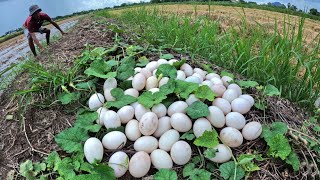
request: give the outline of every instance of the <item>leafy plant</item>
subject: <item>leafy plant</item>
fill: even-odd
[[[210,148],[212,148],[219,144],[218,135],[218,134],[214,129],[211,131],[206,131],[201,135],[203,136],[198,137],[194,142],[195,145],[198,146]]]
[[[178,179],[176,171],[168,169],[161,169],[154,175],[154,179],[157,180],[168,180],[168,179],[172,180],[176,180]]]
[[[241,180],[245,175],[245,171],[238,165],[233,161],[228,161],[230,162],[223,163],[223,164],[219,166],[220,174],[221,177],[225,179],[234,180]]]
[[[196,101],[186,108],[187,114],[193,119],[197,119],[201,117],[205,117],[209,115],[209,112],[208,105],[207,105],[204,103],[200,101]]]

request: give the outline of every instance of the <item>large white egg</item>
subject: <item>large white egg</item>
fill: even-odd
[[[110,157],[108,165],[114,170],[115,175],[117,178],[121,177],[125,174],[129,167],[129,158],[127,154],[121,151],[115,153]]]
[[[206,80],[210,80],[214,77],[221,79],[220,75],[219,75],[215,73],[211,73],[207,74],[205,78]]]
[[[158,122],[158,118],[156,114],[152,112],[146,112],[139,121],[139,129],[142,134],[148,136],[146,135],[151,135],[157,130],[159,121]]]
[[[127,106],[123,106],[123,107],[119,109],[117,113],[119,117],[122,124],[126,124],[128,122],[133,119],[134,115],[135,112],[133,107],[128,105]]]
[[[196,73],[200,75],[201,75],[202,79],[206,79],[205,78],[207,74],[207,71],[203,71],[203,70],[199,68],[195,68],[193,69],[194,73]]]
[[[104,81],[103,89],[110,89],[118,87],[117,86],[117,80],[114,78],[110,78],[106,79],[105,83]]]
[[[215,157],[210,159],[212,161],[218,163],[222,163],[226,162],[230,160],[232,156],[232,152],[231,149],[226,146],[227,145],[221,144],[219,144],[216,146],[212,148],[216,150]]]
[[[146,84],[146,77],[141,73],[139,73],[135,75],[132,81],[132,87],[137,90],[139,91],[143,89],[144,89],[144,88]]]
[[[177,75],[176,79],[181,80],[185,80],[186,79],[186,75],[185,75],[184,71],[180,70],[177,71]]]
[[[186,115],[183,113],[176,113],[172,115],[170,120],[171,124],[172,127],[176,130],[180,132],[185,132],[189,131],[192,127],[192,122],[190,118]]]
[[[110,128],[116,128],[121,126],[121,121],[119,115],[115,112],[111,110],[109,110],[103,114],[102,119],[104,124],[107,129]]]
[[[242,93],[242,91],[239,85],[232,83],[234,84],[230,84],[228,87],[228,89],[234,89],[237,93],[239,97]]]
[[[156,73],[157,71],[157,69],[155,69],[152,73],[153,76],[157,77]]]
[[[226,99],[230,104],[234,99],[238,98],[238,94],[236,90],[232,89],[227,89],[224,93],[222,97],[224,99]]]
[[[221,79],[223,83],[224,86],[227,87],[229,86],[229,84],[233,79],[231,77],[227,76],[223,76]]]
[[[243,128],[245,126],[246,122],[246,121],[245,117],[241,114],[237,112],[231,112],[226,115],[226,126],[235,128],[239,130]]]
[[[239,98],[242,98],[248,101],[249,102],[251,107],[253,106],[255,102],[253,97],[247,94],[242,94],[244,95],[240,95]]]
[[[161,90],[158,88],[153,88],[149,90],[152,94],[156,92],[159,92]]]
[[[153,151],[158,148],[158,141],[155,137],[151,136],[143,136],[139,138],[135,141],[134,145],[134,149],[137,151],[143,151],[147,153],[151,153]]]
[[[193,69],[189,64],[185,63],[180,67],[180,70],[184,71],[184,73],[185,73],[187,77],[192,75],[193,73]]]
[[[90,137],[92,138],[87,139],[84,145],[84,154],[86,158],[86,160],[90,163],[94,163],[96,161],[100,162],[102,160],[103,156],[103,148],[102,144],[100,140],[94,137]]]
[[[151,76],[147,79],[146,84],[146,90],[149,90],[153,88],[157,88],[158,86],[158,80],[155,76]]]
[[[149,70],[150,72],[154,71],[157,67],[157,61],[152,61],[148,63],[145,68]]]
[[[115,99],[111,94],[111,90],[114,88],[109,89],[107,88],[105,89],[104,90],[104,96],[107,102],[108,101],[114,101]]]
[[[202,136],[202,134],[206,131],[212,131],[212,127],[209,121],[205,118],[201,118],[197,119],[194,123],[193,128],[193,132],[196,137],[198,137]]]
[[[171,158],[169,154],[165,151],[160,149],[157,149],[153,151],[150,156],[151,157],[151,161],[154,167],[159,170],[160,169],[164,168],[165,169],[171,169],[173,167],[173,163]]]
[[[131,157],[129,164],[129,171],[132,176],[136,178],[140,178],[144,176],[148,173],[149,170],[151,165],[151,161],[150,156],[145,152],[141,151],[136,153]]]
[[[200,100],[193,94],[190,94],[187,100],[186,101],[186,102],[189,106],[195,102]]]
[[[179,165],[183,165],[187,163],[188,163],[191,158],[192,152],[190,145],[187,142],[183,141],[176,141],[178,142],[174,143],[171,149],[170,154],[173,161],[175,163]]]
[[[229,113],[230,111],[231,113],[231,104],[226,100],[222,98],[217,98],[213,101],[212,105],[216,106],[222,110],[225,115]]]
[[[173,103],[168,107],[168,115],[171,116],[175,113],[186,113],[186,109],[188,106],[188,104],[186,102],[182,101],[177,101]]]
[[[250,122],[248,123],[243,127],[242,132],[243,137],[247,140],[253,140],[257,138],[261,135],[262,131],[262,125],[258,122]]]
[[[140,121],[140,120],[145,113],[150,112],[150,109],[146,108],[142,105],[141,104],[137,104],[135,108],[135,116],[138,121]]]
[[[126,95],[129,95],[137,98],[139,96],[139,92],[135,89],[134,88],[130,88],[124,91],[125,96]]]
[[[167,110],[166,106],[160,103],[161,104],[154,105],[151,110],[152,110],[152,112],[156,114],[158,118],[160,118],[166,115],[167,114]]]
[[[202,82],[200,78],[195,76],[190,76],[186,78],[185,81],[188,82],[194,83],[201,84],[201,82]]]
[[[159,148],[166,151],[170,151],[171,149],[173,144],[179,140],[180,136],[179,132],[173,129],[171,129],[167,131],[160,137],[159,142]]]
[[[220,140],[226,145],[230,147],[239,147],[243,142],[243,137],[240,131],[232,127],[227,127],[223,129],[222,129],[220,133]]]
[[[213,84],[210,80],[206,80],[202,82],[201,85],[206,85],[211,88],[213,85]]]
[[[96,93],[92,95],[91,96],[89,99],[88,104],[90,109],[92,110],[96,110],[100,107],[102,107],[105,101],[105,100],[104,96],[100,93]]]
[[[159,59],[157,62],[157,67],[158,67],[163,64],[169,64],[169,62],[165,59]]]
[[[143,74],[146,79],[147,79],[152,76],[152,71],[151,71],[146,68],[142,68],[140,72],[142,74]]]
[[[127,141],[125,134],[119,131],[113,131],[108,133],[103,137],[102,142],[103,146],[107,149],[114,150],[118,149],[122,149],[125,145]]]
[[[217,84],[217,85],[210,86],[211,90],[218,96],[216,97],[222,97],[225,91],[226,91],[226,87],[225,86],[221,84]]]
[[[109,110],[105,107],[101,107],[96,111],[98,114],[98,119],[96,121],[97,124],[104,125],[103,120],[103,118],[101,117],[105,116],[105,113]]]
[[[141,133],[139,129],[139,122],[137,120],[133,119],[134,120],[130,120],[127,124],[125,128],[125,133],[127,137],[130,141],[135,141],[139,138],[141,137]]]
[[[164,85],[168,83],[169,79],[168,77],[164,77],[160,79],[162,80],[159,81],[159,88]]]
[[[214,127],[218,128],[222,128],[225,124],[225,116],[222,110],[219,108],[215,106],[209,106],[209,115],[206,117]]]
[[[191,76],[198,77],[200,81],[200,85],[203,81],[203,77],[197,73],[195,73]]]
[[[223,85],[223,81],[219,78],[218,77],[214,77],[209,80],[215,85]]]
[[[170,117],[166,116],[162,117],[159,120],[158,128],[157,129],[154,133],[153,136],[158,138],[159,137],[167,131],[171,129],[171,126]]]
[[[245,114],[249,111],[251,107],[250,103],[246,100],[242,98],[238,98],[234,99],[231,103],[231,105],[232,111],[242,113],[240,114]]]
[[[134,70],[134,74],[139,73],[140,72],[142,68],[138,67],[137,66]]]
[[[176,59],[172,59],[167,62],[171,65],[172,65],[176,62],[178,62],[178,60]]]

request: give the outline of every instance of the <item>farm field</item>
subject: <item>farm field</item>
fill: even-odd
[[[62,38],[53,42],[37,60],[31,57],[19,66],[18,76],[0,97],[0,157],[0,178],[7,179],[168,179],[319,179],[320,152],[319,131],[320,112],[318,103],[320,82],[319,37],[320,26],[318,22],[274,12],[236,7],[176,4],[178,5],[152,5],[114,10],[101,10],[82,16],[74,27]]]

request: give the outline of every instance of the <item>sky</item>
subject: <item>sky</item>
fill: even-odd
[[[267,4],[269,2],[279,2],[286,5],[289,3],[293,4],[293,5],[297,6],[298,9],[305,10],[306,10],[308,13],[311,8],[315,8],[319,10],[317,11],[320,11],[320,0],[247,0],[245,1],[257,2],[259,4]]]

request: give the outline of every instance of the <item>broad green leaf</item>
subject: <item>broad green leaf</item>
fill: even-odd
[[[267,142],[269,138],[270,139],[274,136],[278,134],[283,135],[287,133],[288,129],[287,125],[285,123],[281,122],[274,122],[270,125],[263,125],[261,137],[264,137]]]
[[[123,90],[119,88],[115,88],[111,90],[111,95],[116,99],[113,101],[108,101],[106,104],[106,108],[115,107],[119,109],[129,104],[136,102],[138,100],[134,97],[129,95],[125,95]]]
[[[236,81],[239,86],[243,88],[253,88],[259,85],[256,81],[247,81],[240,80]]]
[[[198,89],[199,85],[195,83],[183,81],[181,80],[176,80],[175,83],[176,81],[175,86],[176,84],[174,92],[180,96],[182,98],[187,99],[189,96],[191,94],[196,90]]]
[[[210,101],[213,101],[216,95],[209,87],[210,86],[204,85],[200,86],[199,86],[195,92],[195,96],[200,99],[206,99]]]
[[[118,86],[119,88],[123,89],[127,89],[132,88],[132,80],[127,80],[120,82]]]
[[[208,105],[207,105],[204,103],[200,101],[196,101],[186,108],[186,109],[188,116],[189,116],[193,119],[197,119],[203,117],[205,117],[209,115],[209,112]]]
[[[256,155],[250,154],[242,154],[237,158],[239,162],[238,164],[242,166],[243,169],[247,172],[251,172],[260,170],[260,168],[255,164],[253,160],[256,158]],[[259,158],[261,158],[260,156]]]
[[[154,180],[176,180],[178,179],[176,171],[168,169],[160,169],[154,176]]]
[[[61,160],[61,159],[57,152],[55,151],[54,151],[50,153],[45,161],[46,165],[47,163],[47,168],[49,169],[53,169]]]
[[[28,160],[21,164],[20,165],[20,169],[19,171],[23,177],[25,177],[29,179],[35,179],[33,170],[33,166],[32,161],[28,159]]]
[[[110,62],[106,62],[106,61],[102,59],[100,59],[93,61],[90,65],[90,67],[83,72],[89,76],[93,76],[101,78],[109,78],[116,77],[116,73],[114,72],[110,72],[112,67],[114,64]]]
[[[130,77],[134,75],[135,61],[133,57],[131,56],[127,56],[125,57],[121,60],[121,64],[120,65],[117,69],[117,79],[122,80],[122,81],[126,80]]]
[[[278,157],[279,157],[283,160],[284,160],[288,157],[291,152],[291,148],[289,143],[285,136],[281,134],[278,134],[274,136],[269,140],[267,141],[268,147],[269,145],[268,155],[270,155],[277,158]]]
[[[193,163],[188,163],[188,164],[184,166],[183,171],[183,177],[187,177],[192,175],[193,171],[195,168],[195,164]]]
[[[291,151],[291,152],[287,158],[286,161],[286,163],[291,165],[294,171],[299,171],[300,165],[300,161],[298,155],[293,151]]]
[[[71,103],[73,101],[75,101],[79,99],[80,97],[80,93],[74,92],[70,93],[64,92],[66,93],[59,94],[58,98],[61,102],[63,105]]]
[[[74,125],[74,127],[77,127],[82,128],[91,132],[97,132],[101,129],[101,125],[94,123],[98,118],[98,113],[96,112],[87,112],[77,115],[77,117],[76,121]]]
[[[222,71],[220,75],[221,77],[226,76],[230,77],[230,78],[234,79],[234,75],[226,71]]]
[[[187,60],[183,59],[182,60],[175,62],[172,64],[178,71],[180,68],[186,61]]]
[[[189,140],[190,141],[194,139],[195,137],[194,133],[190,130],[190,131],[184,133],[180,138],[180,139]]]
[[[72,164],[72,159],[68,157],[65,158],[61,160],[63,161],[58,162],[54,170],[58,171],[59,175],[65,179],[73,179],[76,175],[74,171],[74,166]]]
[[[92,89],[90,90],[95,90],[96,88],[95,84],[96,84],[98,78],[95,78],[95,79],[87,81],[88,82],[84,82],[76,84],[75,87],[78,89],[83,89],[88,90]]]
[[[209,73],[214,73],[215,72],[210,65],[206,64],[201,64],[202,69],[203,69]]]
[[[97,47],[93,49],[90,53],[90,57],[92,60],[97,59],[101,59],[104,54],[106,53],[105,48],[101,47]]]
[[[80,153],[73,154],[71,158],[72,158],[73,165],[75,170],[78,171],[79,171],[79,170],[81,166],[82,163],[83,165],[84,161],[84,153],[80,152]]]
[[[169,60],[174,58],[175,57],[171,54],[163,54],[159,57],[162,59],[164,59]]]
[[[241,167],[236,165],[234,161],[228,161],[230,162],[223,163],[219,168],[220,172],[220,176],[224,178],[224,179],[235,180],[240,180],[245,176],[245,172]]]
[[[269,84],[267,85],[266,85],[264,90],[263,93],[264,94],[268,96],[277,96],[281,95],[281,92],[274,86]]]
[[[149,91],[147,91],[143,93],[138,97],[138,102],[144,106],[144,107],[149,108],[153,107],[153,106],[158,104],[162,102],[163,100],[167,98],[166,94],[161,92],[157,92],[153,93]]]
[[[195,145],[198,146],[210,148],[212,148],[218,145],[219,143],[218,137],[218,133],[213,129],[212,131],[206,131],[201,135],[203,136],[198,137],[194,142]]]
[[[83,152],[83,144],[89,137],[87,134],[87,130],[77,127],[73,127],[65,130],[55,136],[55,140],[56,142],[59,146],[61,148],[68,153],[79,152]]]
[[[47,164],[38,162],[34,164],[34,169],[37,174],[41,172],[41,171],[45,171],[46,169],[46,165]]]
[[[149,62],[148,58],[145,56],[140,57],[138,60],[138,64],[137,62],[136,66],[141,67],[145,67]]]
[[[193,162],[191,163],[198,164],[202,161],[200,156],[194,156],[191,161]]]
[[[192,174],[190,176],[190,180],[211,180],[210,177],[211,177],[211,173],[208,171],[204,169],[194,169]]]
[[[173,93],[175,89],[176,84],[174,80],[173,79],[169,79],[169,80],[166,84],[162,85],[159,89],[160,92],[165,94],[167,95]]]
[[[84,174],[76,176],[72,179],[77,180],[106,180],[104,179],[112,180],[116,180],[115,173],[114,175],[114,170],[109,166],[105,164],[101,164],[95,165],[86,164],[85,166],[86,166],[85,168],[87,172],[90,172],[90,174]]]
[[[172,66],[169,64],[161,64],[158,68],[156,72],[156,75],[158,78],[161,74],[162,76],[163,77],[167,77],[175,79],[177,76],[177,69],[173,66]]]
[[[263,110],[261,111],[265,111],[267,108],[267,106],[265,102],[260,102],[262,101],[258,102],[255,102],[254,106],[258,109]]]
[[[126,50],[127,55],[132,56],[134,56],[144,51],[145,49],[142,47],[138,45],[131,45],[127,47]]]
[[[236,159],[238,160],[238,164],[240,164],[240,165],[248,163],[252,161],[253,159],[254,161],[255,155],[251,154],[242,154]]]
[[[214,158],[216,155],[217,149],[209,148],[204,151],[204,156],[209,159]]]

